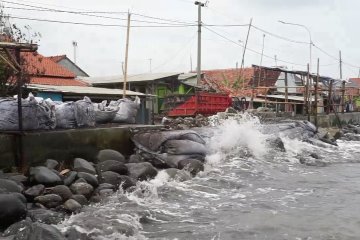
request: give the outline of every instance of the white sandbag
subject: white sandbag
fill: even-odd
[[[115,110],[107,109],[103,110],[95,109],[95,119],[96,123],[108,123],[112,122],[115,117],[117,113],[117,112],[116,108]]]
[[[76,123],[78,127],[94,127],[95,125],[95,114],[94,107],[89,97],[84,97],[84,99],[82,100],[77,101],[74,103],[74,107]]]
[[[22,114],[23,130],[32,130],[49,129],[53,129],[55,126],[54,110],[46,104],[38,104],[34,97],[32,95],[27,99],[22,99]],[[19,130],[18,121],[18,104],[16,99],[8,98],[2,98],[0,101],[0,130]]]
[[[128,99],[121,99],[117,101],[119,109],[115,117],[112,122],[119,123],[126,123],[133,124],[136,122],[136,118],[137,112],[140,106],[140,98],[136,97],[137,98],[133,101],[132,101]],[[109,107],[113,107],[117,105],[113,102],[111,102],[109,106]]]
[[[75,109],[74,102],[68,102],[64,103],[55,105],[56,121],[56,128],[65,129],[76,128],[77,124],[76,126]]]
[[[174,155],[189,155],[193,154],[206,155],[207,150],[206,149],[205,145],[195,142],[188,140],[169,140],[165,142],[164,147],[164,152]]]

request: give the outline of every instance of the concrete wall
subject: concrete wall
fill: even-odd
[[[331,114],[327,115],[319,115],[318,118],[318,123],[319,127],[338,127],[338,119],[335,114]],[[360,123],[360,112],[351,112],[347,113],[339,113],[338,116],[339,117],[341,122],[343,125],[347,124],[356,123]],[[315,123],[314,122],[314,117],[311,117],[311,122]]]
[[[94,161],[99,150],[106,149],[113,149],[118,151],[125,155],[131,155],[134,147],[130,139],[131,135],[131,128],[125,126],[123,127],[87,129],[81,129],[54,131],[48,131],[33,133],[27,133],[23,138],[24,153],[25,159],[29,166],[39,165],[49,158],[63,162],[66,164],[70,164],[74,158],[79,157],[90,161]],[[10,135],[0,134],[0,169],[5,168],[9,168],[15,165],[16,147],[15,136]],[[135,126],[136,129],[156,128],[156,126]]]

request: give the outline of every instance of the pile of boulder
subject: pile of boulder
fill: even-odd
[[[162,124],[169,129],[176,130],[187,130],[192,128],[208,126],[209,122],[208,118],[200,114],[199,114],[194,117],[183,117],[185,118],[180,117],[176,118],[164,117],[162,120]]]
[[[4,173],[0,171],[0,231],[4,231],[2,236],[11,239],[77,239],[75,238],[67,238],[51,225],[60,223],[67,215],[77,213],[86,205],[99,202],[119,189],[132,192],[136,189],[137,181],[142,181],[154,178],[158,173],[159,169],[164,169],[171,179],[182,181],[189,180],[193,176],[204,169],[204,163],[206,151],[204,140],[196,133],[192,131],[167,131],[165,132],[146,132],[134,134],[133,140],[136,146],[136,152],[127,158],[115,150],[107,149],[99,151],[96,157],[96,164],[81,158],[75,158],[69,167],[52,159],[47,159],[43,166],[30,167],[26,174],[14,173]]]

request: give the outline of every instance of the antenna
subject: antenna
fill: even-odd
[[[78,43],[75,41],[72,42],[72,43],[74,50],[74,62],[76,65],[77,59],[77,49]]]

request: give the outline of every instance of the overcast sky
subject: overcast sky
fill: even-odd
[[[342,50],[343,60],[343,78],[358,77],[359,69],[355,67],[360,65],[360,50],[357,45],[360,41],[357,24],[359,20],[360,1],[356,0],[210,0],[207,7],[203,8],[203,22],[207,24],[248,24],[251,17],[255,26],[277,35],[301,42],[309,42],[309,36],[306,30],[302,27],[280,24],[278,20],[306,25],[310,30],[314,44],[334,57],[332,58],[313,47],[312,71],[316,72],[316,60],[320,57],[320,74],[339,78],[339,50]],[[72,40],[78,41],[77,64],[92,76],[101,76],[121,74],[121,66],[125,56],[126,28],[114,27],[87,26],[41,22],[12,19],[11,22],[23,27],[26,23],[42,34],[39,52],[45,56],[65,54],[73,60]],[[191,67],[190,56],[193,61],[193,71],[196,67],[197,37],[197,26],[185,27],[155,28],[132,28],[130,33],[129,74],[150,72],[150,58],[153,72],[189,72]],[[7,1],[58,9],[77,10],[131,12],[156,17],[195,23],[197,19],[197,6],[190,0],[105,0],[101,1],[89,0],[28,0],[9,0]],[[213,31],[228,38],[231,42],[203,28],[202,55],[202,69],[234,68],[237,62],[241,63],[242,47],[234,44],[240,40],[245,42],[247,29],[246,27],[208,27]],[[273,58],[277,56],[279,65],[285,65],[290,69],[305,70],[305,66],[309,61],[309,44],[290,43],[266,33],[263,65],[272,67],[276,64]],[[62,13],[19,10],[5,8],[6,12],[14,16],[80,22],[126,25],[126,20],[108,19]],[[253,28],[250,33],[248,48],[261,52],[264,33]],[[260,64],[262,55],[247,51],[244,65]],[[133,15],[133,20],[161,21]],[[127,14],[108,15],[125,19]],[[26,7],[7,3],[3,4],[8,7]],[[132,22],[132,25],[143,25],[147,23]],[[288,64],[280,61],[282,60],[293,64]]]

